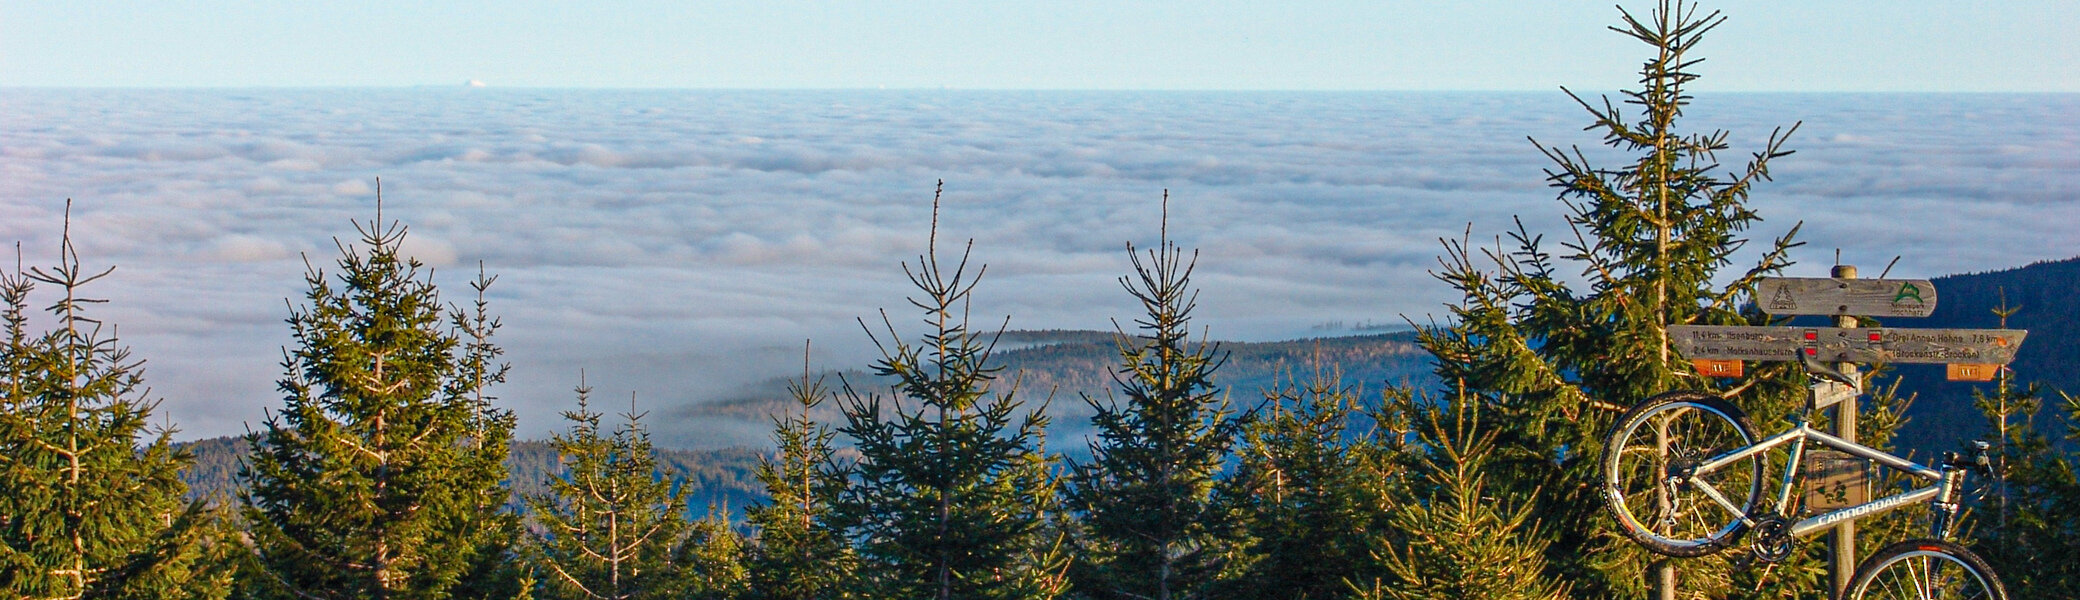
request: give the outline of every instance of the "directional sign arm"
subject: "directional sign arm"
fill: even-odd
[[[1755,286],[1754,299],[1758,307],[1772,315],[1872,316],[1890,317],[1926,317],[1933,313],[1937,298],[1935,287],[1929,280],[1882,279],[1787,278],[1762,278]]]
[[[1688,359],[1786,361],[1801,353],[1814,361],[1835,362],[1910,364],[2008,364],[2028,334],[2025,330],[1987,329],[1839,328],[1829,327],[1679,326],[1669,327],[1672,345]]]

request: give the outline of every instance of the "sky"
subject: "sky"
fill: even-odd
[[[1399,1],[1264,2],[1260,0],[1000,2],[815,0],[562,2],[553,0],[248,2],[241,0],[171,0],[159,2],[18,0],[0,4],[0,86],[121,87],[450,86],[473,80],[499,87],[758,89],[883,88],[1183,90],[1549,90],[1559,82],[1590,89],[1615,89],[1632,78],[1611,65],[1632,63],[1631,45],[1603,28],[1618,21],[1610,0],[1413,2]],[[1707,3],[1731,17],[1706,46],[1714,74],[1699,90],[1813,91],[2080,92],[2080,3],[2064,0],[1896,0],[1888,2],[1744,0]],[[1645,2],[1626,2],[1644,15]]]

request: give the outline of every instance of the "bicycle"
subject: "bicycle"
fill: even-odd
[[[1666,392],[1638,404],[1619,419],[1607,439],[1602,463],[1604,500],[1626,536],[1656,553],[1674,557],[1702,557],[1734,546],[1753,529],[1756,536],[1750,549],[1756,559],[1771,562],[1790,556],[1796,538],[1922,501],[1930,503],[1932,519],[1930,538],[1906,540],[1883,548],[1858,565],[1842,598],[1855,600],[1905,598],[1921,600],[1959,598],[2007,599],[2005,589],[1989,565],[1970,550],[1947,540],[1959,509],[1965,473],[1989,471],[1986,442],[1976,442],[1970,456],[1948,453],[1933,468],[1813,429],[1806,416],[1828,400],[1853,401],[1863,393],[1860,382],[1799,352],[1799,361],[1812,378],[1805,406],[1795,415],[1792,429],[1758,441],[1747,415],[1717,395],[1693,391]],[[1809,442],[1882,464],[1927,482],[1926,486],[1792,521],[1793,489],[1799,481]],[[1790,445],[1790,455],[1772,505],[1763,505],[1770,450]],[[1831,380],[1846,389],[1826,385]]]

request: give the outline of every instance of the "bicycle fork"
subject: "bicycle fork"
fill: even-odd
[[[1984,475],[1990,472],[1991,462],[1987,452],[1991,445],[1984,441],[1973,441],[1973,450],[1969,456],[1962,456],[1954,452],[1945,452],[1941,467],[1942,476],[1936,498],[1931,502],[1931,537],[1941,540],[1947,540],[1961,507],[1960,498],[1966,473],[1975,471]]]

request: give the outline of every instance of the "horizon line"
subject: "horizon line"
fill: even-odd
[[[1388,93],[1474,93],[1519,94],[1557,92],[1574,86],[1553,86],[1549,88],[1137,88],[969,87],[947,86],[921,87],[714,87],[673,86],[584,86],[474,85],[470,83],[439,84],[239,85],[22,85],[0,84],[0,90],[11,91],[321,91],[325,90],[556,91],[647,92],[1043,92],[1066,93]],[[1714,94],[1941,95],[2080,95],[2080,90],[1939,90],[1905,89],[1854,90],[1800,89],[1703,89],[1691,91]]]

